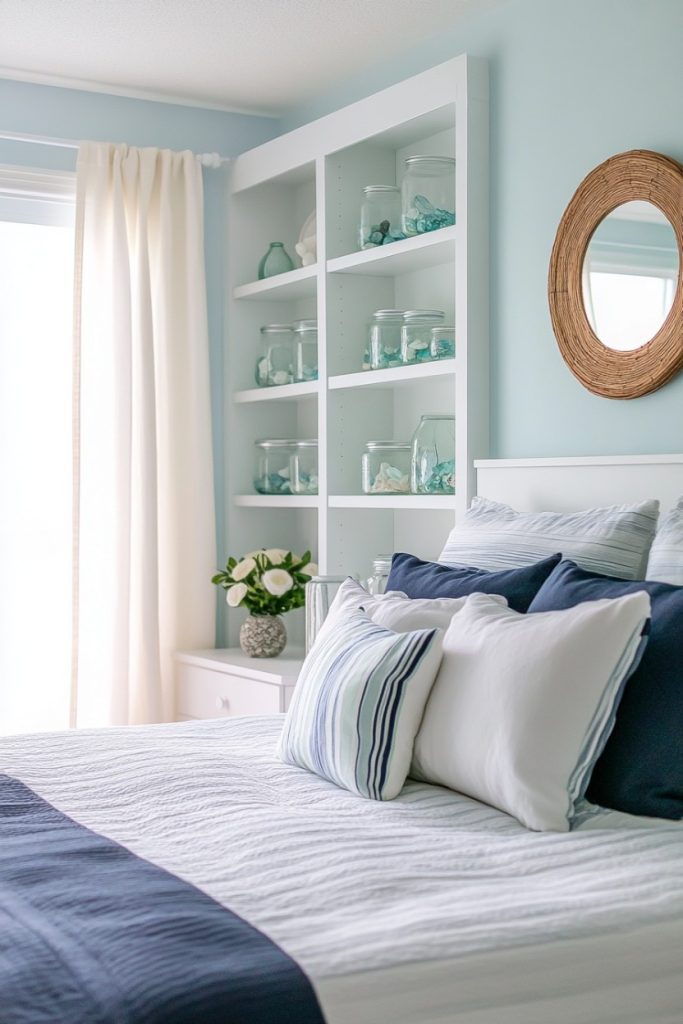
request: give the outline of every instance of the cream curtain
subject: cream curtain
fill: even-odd
[[[172,651],[214,646],[215,600],[210,578],[215,569],[215,533],[209,383],[209,364],[203,244],[203,199],[201,170],[193,154],[85,142],[80,149],[77,172],[74,412],[74,605],[72,725],[143,724],[172,718]]]

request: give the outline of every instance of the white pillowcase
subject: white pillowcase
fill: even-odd
[[[677,503],[675,507],[668,512],[661,521],[653,542],[648,562],[646,578],[650,580],[663,582],[680,586],[683,585],[683,496]]]
[[[443,640],[443,658],[415,743],[411,774],[420,780],[440,784],[508,812],[530,829],[568,831],[575,805],[585,791],[591,771],[612,728],[621,689],[641,648],[641,634],[650,613],[650,598],[642,591],[618,599],[587,602],[567,610],[521,615],[483,593],[469,596],[463,609],[454,616]]]
[[[528,565],[559,552],[586,570],[631,580],[643,578],[658,519],[659,502],[652,500],[632,505],[619,505],[570,513],[543,512],[521,513],[507,505],[476,496],[462,523],[453,528],[439,557],[441,563],[468,565],[491,571],[505,570]]]

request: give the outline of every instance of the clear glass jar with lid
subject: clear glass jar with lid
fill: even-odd
[[[381,309],[374,312],[369,328],[370,368],[375,369],[382,369],[401,365],[401,330],[403,323],[403,311],[394,309]]]
[[[411,443],[391,441],[368,441],[365,446],[365,451],[362,456],[362,489],[364,494],[397,494],[410,492]]]
[[[405,310],[401,332],[401,362],[406,364],[431,360],[430,346],[432,328],[442,323],[445,317],[442,311],[430,309]]]
[[[446,359],[455,357],[455,327],[443,325],[432,328],[431,332],[430,347],[430,354],[432,360]]]
[[[385,554],[374,557],[372,565],[372,575],[363,581],[363,585],[371,595],[380,595],[385,592],[391,568],[392,559],[392,555],[388,554]]]
[[[290,483],[292,493],[302,495],[318,495],[318,440],[300,440],[295,443],[290,459]]]
[[[291,493],[291,473],[290,464],[291,456],[296,452],[297,439],[264,439],[255,441],[254,487],[258,493],[273,495]]]
[[[402,230],[406,236],[412,236],[455,224],[455,161],[453,157],[417,155],[407,158],[405,172],[402,184]]]
[[[265,356],[267,363],[267,385],[272,386],[279,386],[293,382],[293,373],[294,351],[292,326],[288,324],[269,324],[261,327],[262,344],[265,349]]]
[[[455,493],[455,416],[423,415],[412,440],[411,473],[411,491],[416,494],[449,495]]]
[[[387,244],[405,237],[401,227],[401,190],[397,186],[382,185],[364,186],[359,231],[359,245],[361,249],[367,249]]]
[[[318,380],[318,352],[317,319],[301,319],[294,321],[293,327],[294,347],[294,382],[306,382]]]

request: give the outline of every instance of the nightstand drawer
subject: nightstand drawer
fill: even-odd
[[[176,663],[176,711],[178,715],[199,718],[226,717],[277,713],[284,709],[281,705],[281,688],[275,685],[193,665]]]

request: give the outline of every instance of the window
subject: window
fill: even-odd
[[[0,167],[0,480],[2,484],[0,512],[0,732],[39,731],[69,726],[71,623],[71,406],[74,221],[74,176]]]

